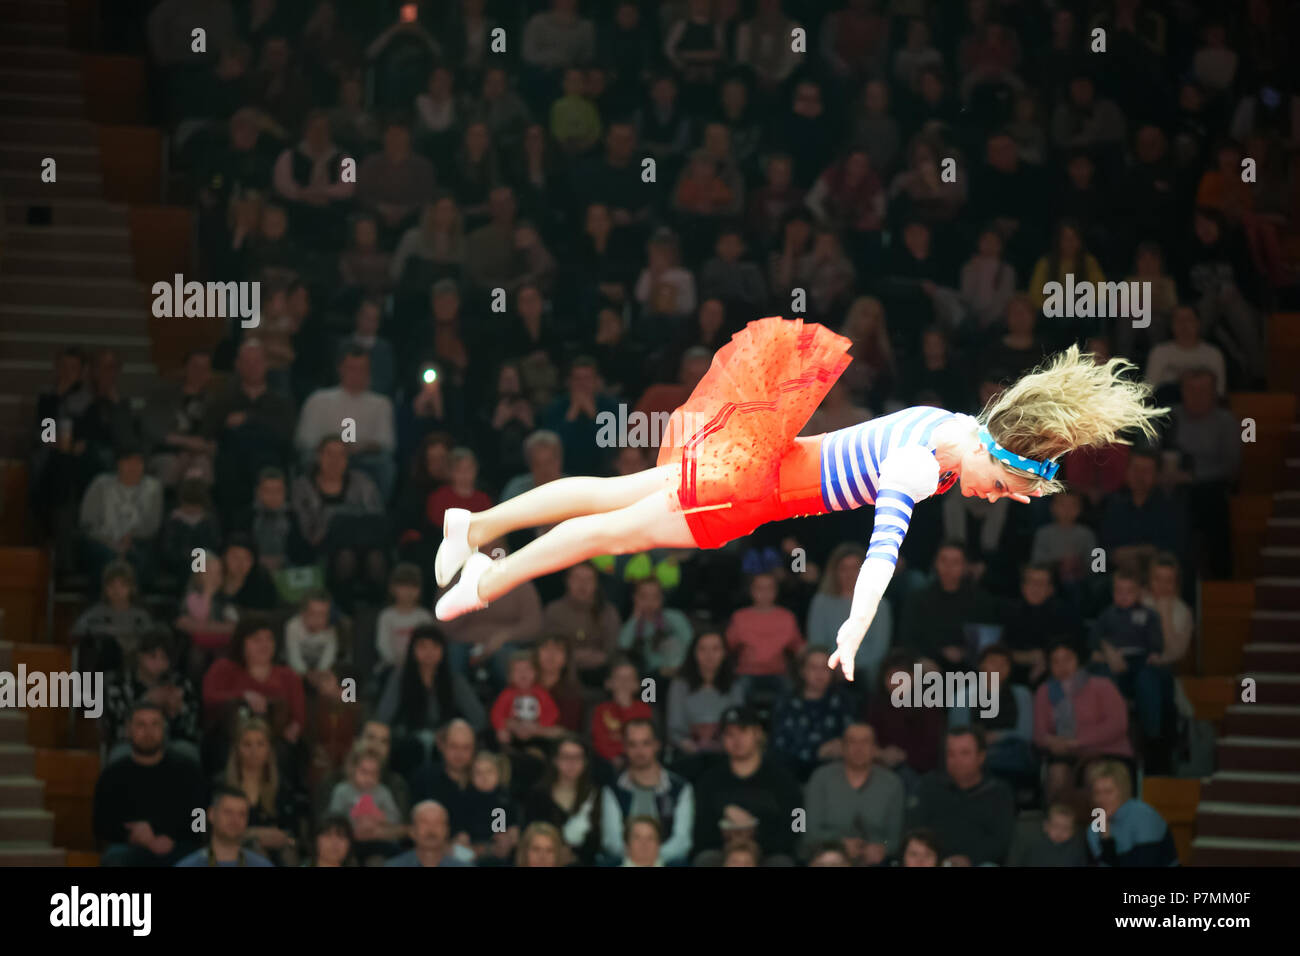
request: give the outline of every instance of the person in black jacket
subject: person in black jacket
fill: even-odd
[[[721,722],[721,736],[728,761],[702,775],[696,785],[695,850],[694,866],[722,866],[728,835],[751,829],[763,855],[762,866],[792,866],[795,841],[794,813],[803,803],[801,789],[792,775],[764,753],[762,725],[756,713],[746,705],[725,710]]]
[[[967,865],[1002,864],[1009,850],[1015,821],[1015,799],[1008,785],[984,772],[986,749],[983,733],[977,728],[963,727],[947,733],[945,769],[933,771],[922,778],[913,801],[907,825],[909,829],[926,828],[934,830],[951,861]]]
[[[131,755],[105,767],[95,787],[93,817],[95,837],[107,845],[101,858],[102,866],[170,866],[193,850],[191,823],[193,809],[206,806],[206,787],[199,764],[166,749],[166,719],[159,705],[142,701],[133,709],[128,727]]]

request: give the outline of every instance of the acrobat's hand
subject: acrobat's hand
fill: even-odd
[[[838,663],[841,667],[846,680],[853,681],[856,654],[864,638],[870,623],[870,618],[864,619],[849,616],[837,632],[836,649],[828,659],[828,665],[832,670]]]

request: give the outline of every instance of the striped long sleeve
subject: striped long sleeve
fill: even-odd
[[[915,504],[934,493],[939,483],[939,466],[933,453],[923,446],[912,445],[895,448],[885,459],[880,470],[880,483],[876,494],[874,525],[867,552],[855,589],[851,616],[861,618],[870,616],[892,577],[898,560],[900,546],[907,532]]]

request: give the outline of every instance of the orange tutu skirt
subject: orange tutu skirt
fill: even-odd
[[[669,419],[667,435],[658,455],[658,465],[681,463],[682,476],[674,495],[699,547],[714,548],[748,534],[763,523],[796,515],[825,513],[820,486],[820,436],[800,440],[796,437],[851,360],[847,353],[851,342],[820,325],[770,316],[750,323],[715,354],[710,368],[687,400]]]

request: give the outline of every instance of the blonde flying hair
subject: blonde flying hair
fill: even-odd
[[[1113,358],[1098,364],[1092,353],[1082,353],[1075,344],[1041,367],[1024,376],[991,400],[977,418],[999,444],[1016,454],[1041,461],[1058,458],[1073,449],[1117,443],[1132,444],[1123,433],[1135,431],[1150,440],[1157,436],[1155,421],[1170,410],[1147,405],[1152,389],[1148,384],[1123,377],[1136,366],[1121,358]],[[1000,462],[1008,471],[1029,481],[1031,493],[1051,494],[1065,489],[1061,481],[1044,479]]]

